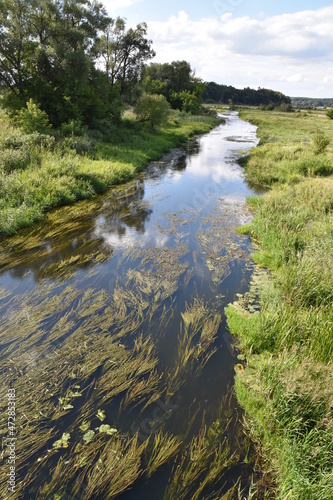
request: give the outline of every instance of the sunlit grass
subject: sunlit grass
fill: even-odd
[[[250,121],[259,127],[258,132],[260,139],[260,147],[252,150],[248,157],[242,159],[249,180],[255,183],[268,186],[278,183],[298,183],[304,176],[313,177],[333,175],[333,122],[326,117],[325,112],[314,112],[310,114],[304,112],[294,113],[270,112],[246,109],[241,111],[240,117]],[[327,148],[322,148],[322,141],[327,138]]]
[[[0,167],[0,236],[13,234],[19,229],[43,218],[45,212],[57,206],[69,204],[81,199],[86,199],[97,193],[101,193],[113,185],[125,182],[131,179],[151,161],[160,158],[163,153],[177,146],[195,134],[208,132],[217,122],[214,118],[207,116],[191,117],[185,116],[180,120],[175,120],[173,116],[167,125],[157,131],[151,131],[148,127],[132,120],[125,119],[119,127],[114,129],[112,134],[100,142],[93,141],[91,147],[79,154],[68,145],[66,141],[55,143],[54,138],[49,136],[27,135],[12,126],[4,111],[0,111],[0,150],[1,154]]]
[[[333,260],[333,174],[333,125],[322,112],[285,114],[245,110],[241,116],[259,125],[260,146],[251,152],[245,166],[248,178],[265,186],[274,184],[274,188],[263,197],[251,197],[249,203],[255,213],[255,219],[243,231],[259,244],[258,250],[253,256],[256,263],[271,269],[271,279],[265,278],[255,287],[260,301],[260,311],[248,309],[245,296],[226,309],[229,328],[240,340],[246,370],[238,370],[236,378],[236,391],[238,399],[247,412],[249,429],[264,449],[276,476],[276,499],[318,498],[330,500],[333,489],[332,462],[333,452],[332,383],[333,335],[333,282],[332,278]],[[318,152],[317,129],[331,140]]]

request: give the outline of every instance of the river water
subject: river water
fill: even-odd
[[[1,410],[6,412],[4,397],[9,387],[16,390],[16,494],[11,498],[122,498],[126,499],[217,498],[235,485],[246,490],[250,484],[255,460],[255,452],[242,434],[239,410],[232,394],[237,354],[224,317],[224,307],[247,290],[253,269],[250,238],[236,234],[236,227],[252,220],[245,204],[246,197],[255,194],[255,188],[248,185],[237,159],[257,144],[256,127],[239,119],[235,111],[221,115],[226,121],[210,132],[152,164],[132,182],[112,189],[102,196],[53,211],[40,223],[1,243],[0,265],[1,363]],[[8,465],[4,446],[3,456],[4,474]],[[6,435],[6,422],[1,421],[2,435]],[[1,493],[7,491],[3,474]]]

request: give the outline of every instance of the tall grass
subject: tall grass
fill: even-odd
[[[312,132],[315,127],[323,129],[325,137],[333,137],[333,127],[325,115],[319,113],[308,116],[301,114],[286,115],[248,110],[242,115],[259,124],[259,136],[264,138],[262,145],[251,152],[245,168],[250,179],[275,187],[262,198],[252,197],[248,202],[255,212],[254,221],[241,232],[248,232],[259,245],[257,253],[253,257],[258,264],[271,269],[271,278],[260,286],[260,312],[252,313],[230,306],[226,310],[229,328],[240,340],[240,344],[246,356],[245,370],[237,372],[236,391],[239,401],[246,410],[252,432],[260,442],[276,474],[276,491],[271,493],[280,499],[331,499],[333,490],[333,363],[333,277],[333,178],[326,175],[333,169],[332,145],[327,143],[322,153],[317,154]]]
[[[260,139],[260,146],[254,150],[246,157],[242,158],[242,162],[245,168],[248,178],[253,182],[268,187],[278,183],[293,183],[300,182],[304,176],[314,177],[321,176],[328,176],[333,174],[333,124],[323,112],[308,114],[303,112],[297,113],[267,112],[263,111],[246,109],[239,114],[243,119],[248,120],[258,126],[258,135]]]
[[[148,126],[126,118],[118,127],[106,127],[104,133],[96,131],[87,136],[56,137],[38,134],[25,134],[11,124],[5,112],[0,110],[0,236],[13,234],[19,229],[30,225],[35,221],[42,219],[45,212],[55,207],[90,197],[96,193],[101,193],[113,185],[125,182],[132,178],[152,160],[158,159],[162,154],[185,141],[194,134],[207,132],[218,122],[213,118],[208,116],[192,117],[172,115],[166,126],[154,132]]]

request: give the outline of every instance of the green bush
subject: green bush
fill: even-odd
[[[143,94],[139,99],[135,108],[135,111],[139,119],[144,121],[148,121],[153,129],[154,128],[160,126],[167,122],[170,112],[170,108],[169,104],[164,96],[160,95],[150,94]]]
[[[88,127],[82,124],[83,123],[79,120],[72,120],[70,121],[62,124],[60,128],[60,131],[63,136],[69,136],[73,135],[77,136],[81,136],[85,135],[88,131]]]
[[[322,130],[319,129],[318,128],[314,134],[313,141],[313,147],[315,155],[317,155],[323,153],[326,149],[330,143],[330,140],[325,134]]]
[[[333,119],[333,108],[331,108],[326,111],[326,116],[331,119]]]
[[[305,176],[329,176],[333,174],[333,165],[331,160],[322,156],[318,156],[316,157],[308,155],[308,156],[299,160],[296,164],[297,169],[299,173],[303,174]]]
[[[43,134],[48,133],[52,127],[49,122],[47,114],[43,111],[30,99],[26,104],[26,108],[21,109],[16,116],[16,120],[21,129],[26,133],[29,134],[36,132]]]
[[[1,152],[0,163],[0,167],[4,172],[8,173],[13,171],[17,169],[24,169],[29,165],[30,161],[30,152],[26,149],[7,149]]]
[[[67,153],[69,149],[81,155],[88,153],[92,153],[95,145],[96,144],[96,140],[87,135],[79,136],[80,137],[75,136],[67,137],[62,141],[62,150]]]

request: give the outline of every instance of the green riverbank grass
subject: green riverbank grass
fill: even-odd
[[[238,305],[230,305],[226,310],[229,328],[240,341],[245,370],[236,371],[236,393],[239,401],[246,411],[251,432],[260,445],[276,478],[276,491],[270,493],[278,499],[331,499],[333,490],[333,285],[333,177],[320,177],[316,168],[323,164],[332,167],[333,159],[331,146],[318,156],[313,148],[311,130],[318,128],[329,137],[333,137],[333,124],[319,112],[310,115],[273,113],[246,110],[241,116],[259,125],[258,135],[265,138],[261,146],[251,151],[246,166],[248,178],[252,181],[275,186],[264,197],[248,199],[255,212],[254,222],[240,231],[250,234],[259,247],[254,259],[259,265],[269,268],[270,276],[259,285],[260,312],[251,313]],[[299,168],[301,156],[307,165],[313,165],[313,171],[302,172]]]
[[[292,183],[299,182],[305,176],[311,177],[328,176],[333,174],[333,122],[326,116],[325,112],[315,111],[289,113],[260,111],[252,109],[248,109],[240,111],[240,117],[258,126],[258,136],[260,140],[260,147],[254,150],[246,157],[241,159],[250,181],[268,187],[278,183]],[[324,147],[326,137],[331,142]]]
[[[54,137],[37,134],[25,134],[11,125],[5,113],[0,110],[0,236],[12,235],[19,229],[30,225],[34,222],[42,219],[45,212],[55,207],[87,198],[97,193],[103,192],[113,185],[125,182],[132,178],[152,160],[158,159],[167,151],[179,145],[194,135],[205,133],[218,123],[216,119],[207,115],[195,117],[178,113],[174,113],[166,126],[154,131],[147,125],[125,118],[120,125],[104,134],[99,133],[95,138],[88,136],[67,138],[63,141],[55,141]]]

